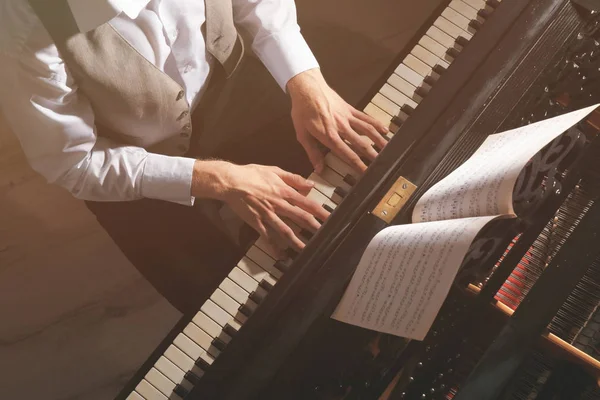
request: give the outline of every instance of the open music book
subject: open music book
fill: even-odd
[[[412,339],[423,340],[439,311],[470,245],[480,230],[493,219],[516,217],[513,205],[513,190],[519,174],[531,158],[546,145],[583,119],[599,105],[595,105],[563,115],[502,133],[490,135],[473,155],[457,169],[429,189],[416,204],[412,217],[412,224],[388,227],[377,234],[371,241],[362,257],[350,283],[332,316],[336,320],[363,327]]]

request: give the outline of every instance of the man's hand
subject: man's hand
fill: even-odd
[[[382,149],[387,142],[382,135],[388,133],[388,128],[370,116],[354,108],[347,103],[334,91],[326,83],[319,69],[312,69],[297,75],[288,82],[287,86],[292,102],[292,117],[298,140],[305,150],[317,173],[321,172],[324,166],[324,157],[319,145],[320,143],[330,149],[357,171],[362,172],[367,168],[361,157],[365,157],[371,160],[376,157],[377,153],[365,137],[370,138],[378,148]]]
[[[287,172],[277,167],[254,165],[237,165],[222,161],[196,161],[192,189],[192,195],[220,200],[229,205],[231,209],[270,243],[274,250],[279,251],[290,246],[298,250],[304,249],[304,244],[283,219],[288,219],[303,228],[314,232],[321,226],[318,220],[323,221],[330,215],[321,205],[307,198],[306,195],[315,184],[298,175]]]

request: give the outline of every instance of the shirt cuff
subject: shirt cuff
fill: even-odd
[[[195,159],[191,158],[167,156],[153,153],[149,153],[147,157],[142,180],[141,191],[143,197],[168,201],[190,206],[194,205],[194,198],[191,194],[192,177]]]
[[[286,91],[287,82],[301,72],[320,67],[308,45],[299,30],[290,30],[274,33],[258,42],[254,42],[253,49],[257,55],[283,90]]]

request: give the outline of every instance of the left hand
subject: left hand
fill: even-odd
[[[388,127],[366,114],[357,110],[346,102],[332,89],[328,86],[319,69],[312,69],[297,75],[288,82],[287,89],[292,101],[292,117],[298,140],[305,150],[317,173],[321,172],[324,167],[324,156],[320,148],[319,143],[327,147],[357,171],[362,173],[367,167],[360,156],[373,160],[378,155],[371,143],[381,149],[388,143],[383,136],[388,133]]]

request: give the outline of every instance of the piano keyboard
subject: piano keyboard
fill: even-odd
[[[286,271],[294,255],[287,260],[279,260],[269,249],[265,241],[259,238],[187,325],[177,336],[127,398],[129,400],[179,400],[185,397],[228,344]],[[499,0],[452,0],[365,108],[365,112],[389,127],[388,139],[392,137],[428,93],[439,78],[481,27],[500,2]],[[360,177],[351,167],[330,152],[326,157],[326,167],[320,175],[313,173],[310,177],[316,184],[308,196],[332,212]],[[297,227],[293,227],[303,240],[308,241],[311,235]]]

